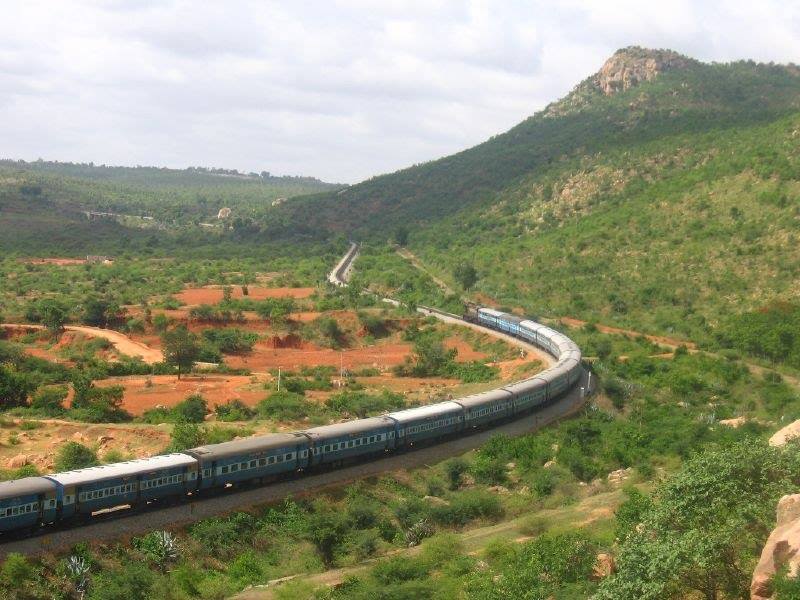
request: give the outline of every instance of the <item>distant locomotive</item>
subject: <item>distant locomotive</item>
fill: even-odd
[[[561,333],[538,323],[491,309],[472,306],[466,308],[464,318],[519,338],[538,346],[556,358],[556,364],[533,377],[490,391],[448,401],[393,412],[377,417],[353,420],[292,433],[277,433],[195,448],[182,452],[0,483],[0,532],[32,532],[44,526],[71,521],[105,509],[127,506],[136,507],[152,502],[189,496],[202,497],[204,491],[244,482],[266,483],[285,476],[307,472],[410,448],[416,444],[435,442],[527,413],[552,401],[577,383],[581,375],[581,352],[575,343]]]

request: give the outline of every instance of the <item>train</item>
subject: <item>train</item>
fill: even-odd
[[[465,434],[475,429],[488,427],[536,410],[558,398],[579,382],[582,373],[580,348],[565,335],[537,322],[485,307],[470,305],[465,308],[464,319],[530,342],[556,358],[554,365],[534,376],[496,389],[459,398],[387,413],[383,415],[316,427],[297,432],[268,434],[194,448],[184,451],[0,483],[0,537],[15,534],[31,534],[44,528],[84,521],[100,511],[128,507],[134,509],[153,503],[202,498],[203,494],[244,483],[265,484],[283,478],[378,457]]]

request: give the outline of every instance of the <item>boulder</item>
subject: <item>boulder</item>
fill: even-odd
[[[771,446],[778,447],[785,445],[789,440],[800,436],[800,420],[797,420],[779,430],[769,439],[769,443]]]
[[[114,439],[112,436],[106,435],[99,435],[96,441],[98,445],[102,445]]]
[[[10,459],[7,464],[8,468],[17,469],[15,468],[20,468],[29,464],[29,459],[28,455],[23,454],[19,454]]]
[[[543,468],[548,469],[554,466],[555,466],[556,462],[553,460],[548,460],[545,464],[544,462]]]
[[[504,486],[500,485],[496,485],[487,488],[487,491],[498,494],[502,495],[506,495],[510,493],[510,491]]]
[[[746,423],[745,417],[742,416],[729,419],[724,419],[719,421],[719,425],[727,426],[735,429],[741,426]]]
[[[759,561],[754,571],[751,583],[751,600],[766,600],[772,597],[772,581],[775,573],[786,567],[790,576],[797,576],[800,563],[800,494],[782,496],[778,504],[776,528],[772,532],[766,542]]]

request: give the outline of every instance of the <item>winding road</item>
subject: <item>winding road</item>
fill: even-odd
[[[108,340],[119,353],[133,357],[137,357],[147,364],[154,364],[164,361],[163,353],[144,344],[133,340],[124,334],[114,330],[88,326],[70,325],[64,325],[65,330],[84,334],[90,337],[102,338]],[[45,326],[30,324],[15,324],[1,323],[0,328],[43,330]]]

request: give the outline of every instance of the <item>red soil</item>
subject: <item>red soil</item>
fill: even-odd
[[[253,383],[251,376],[213,375],[200,376],[196,375],[182,377],[180,381],[174,375],[159,375],[149,378],[153,385],[147,386],[148,378],[139,376],[107,379],[94,382],[97,386],[104,387],[121,384],[125,389],[122,405],[124,409],[135,415],[139,415],[147,410],[160,406],[171,407],[195,393],[201,393],[211,407],[236,399],[252,406],[268,394],[259,383]]]
[[[219,304],[223,298],[223,291],[221,286],[212,286],[214,287],[193,288],[185,289],[174,296],[185,305],[212,304]],[[291,298],[300,299],[309,297],[315,293],[315,288],[270,288],[249,286],[248,298],[255,300],[262,300],[270,298]],[[241,286],[231,286],[233,298],[243,298]]]
[[[331,365],[338,366],[341,361],[345,368],[354,369],[367,367],[388,368],[402,363],[411,352],[411,345],[403,343],[393,343],[354,349],[337,350],[320,348],[303,341],[299,348],[290,348],[276,349],[274,340],[261,340],[254,346],[252,354],[226,357],[226,363],[233,368],[248,368],[254,371],[260,371],[280,367],[287,369],[294,369],[306,366]]]

